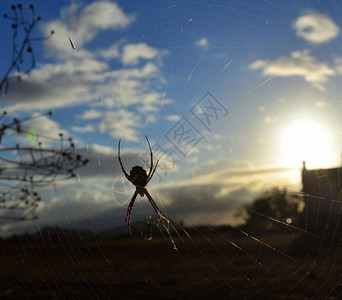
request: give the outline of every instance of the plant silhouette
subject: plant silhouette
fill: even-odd
[[[9,118],[6,111],[0,117],[0,215],[0,219],[18,220],[37,219],[36,210],[41,199],[37,189],[54,183],[59,180],[63,180],[75,177],[75,170],[89,162],[77,153],[71,138],[65,139],[62,134],[55,138],[40,135],[30,130],[28,122],[46,115],[52,116],[52,112],[33,116],[23,119]],[[11,5],[11,14],[3,14],[3,19],[10,21],[12,33],[12,56],[10,65],[0,80],[0,94],[8,92],[9,83],[11,78],[21,79],[22,74],[28,74],[35,66],[35,57],[32,45],[33,41],[40,41],[48,38],[55,33],[51,31],[49,36],[34,38],[32,34],[36,25],[42,20],[36,13],[34,7],[31,3],[28,7],[30,11],[31,19],[26,18],[22,4]],[[26,134],[31,140],[31,144],[22,146],[18,144],[11,146],[16,141],[23,141]],[[24,62],[27,57],[31,58],[29,62]],[[42,145],[41,138],[46,144]]]
[[[7,94],[12,71],[15,71],[15,76],[20,82],[22,74],[28,74],[35,66],[35,57],[32,45],[32,42],[44,40],[50,38],[55,32],[51,31],[49,36],[35,38],[31,36],[33,31],[37,24],[42,19],[38,16],[36,16],[34,5],[30,4],[29,8],[31,12],[31,20],[26,20],[25,17],[22,4],[11,5],[11,15],[3,14],[3,18],[12,22],[11,25],[11,30],[13,31],[12,38],[12,57],[10,65],[0,81],[0,97],[4,89]],[[30,63],[24,68],[24,58],[28,55],[30,58]]]
[[[15,118],[8,122],[3,122],[9,118],[5,111],[0,118],[0,143],[4,142],[4,138],[10,138],[23,139],[25,135],[29,137],[34,135],[32,143],[28,146],[21,146],[17,144],[13,146],[0,147],[0,208],[3,212],[0,217],[3,219],[18,220],[37,219],[36,210],[41,199],[37,189],[45,186],[50,185],[59,180],[65,180],[76,176],[75,173],[78,168],[86,164],[88,160],[83,158],[78,154],[71,138],[65,139],[62,133],[57,138],[52,138],[32,133],[29,126],[25,126],[27,122],[45,115],[52,115],[51,112],[34,116],[19,120]],[[39,142],[40,138],[48,142],[46,146]],[[57,144],[58,147],[52,146]]]

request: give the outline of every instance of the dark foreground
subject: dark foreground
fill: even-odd
[[[294,251],[298,247],[298,236],[293,234],[283,234],[247,237],[237,236],[229,232],[214,231],[210,232],[192,232],[179,238],[174,237],[178,252],[173,249],[171,240],[167,237],[155,237],[150,240],[129,237],[113,240],[80,239],[55,237],[35,238],[15,238],[0,241],[1,262],[0,298],[36,298],[129,299],[143,298],[156,299],[186,299],[190,298],[213,299],[325,299],[339,299],[342,295],[342,253],[341,248],[324,240],[316,243],[311,241],[307,252],[298,256]]]

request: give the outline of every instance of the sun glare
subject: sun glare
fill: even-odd
[[[280,142],[283,163],[290,166],[301,166],[301,161],[306,161],[308,166],[311,168],[323,168],[330,167],[338,162],[339,157],[336,151],[336,146],[332,139],[331,134],[327,128],[317,121],[305,119],[301,119],[292,123],[284,129],[281,135],[281,144]]]

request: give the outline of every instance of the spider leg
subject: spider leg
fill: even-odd
[[[151,176],[150,174],[147,180],[146,183],[147,186],[147,184],[152,178],[155,172],[159,162],[159,160],[158,160],[154,169],[152,173],[151,172]]]
[[[118,159],[122,170],[126,178],[130,181],[131,181],[130,178],[130,177],[126,171],[125,171],[120,155],[120,146],[121,140],[119,140],[118,149]]]
[[[127,224],[127,226],[129,230],[129,231],[131,235],[130,224],[131,214],[135,200],[138,194],[138,191],[136,190],[131,200],[127,209],[127,211],[125,221],[125,228]]]
[[[144,192],[145,194],[149,200],[152,206],[156,212],[160,222],[166,230],[168,230],[165,225],[162,221],[160,214],[161,214],[163,218],[167,220],[169,222],[171,222],[165,214],[159,209],[157,205],[154,201],[152,197],[147,190],[146,188]]]
[[[152,149],[148,138],[145,134],[145,137],[148,143],[150,151],[151,164],[150,169],[148,175],[148,177],[150,177],[153,167],[153,154]]]

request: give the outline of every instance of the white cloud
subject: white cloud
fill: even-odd
[[[43,65],[39,68],[33,70],[29,75],[22,76],[21,83],[14,79],[10,81],[10,94],[4,95],[3,100],[11,106],[6,107],[7,111],[20,110],[49,110],[54,108],[67,107],[75,105],[92,103],[92,105],[100,105],[109,108],[128,107],[134,105],[141,112],[150,112],[157,111],[162,100],[164,104],[170,103],[169,99],[163,99],[162,94],[154,91],[163,84],[164,80],[158,67],[154,64],[149,62],[140,67],[130,68],[124,68],[116,70],[108,70],[108,64],[94,59],[92,59],[74,57],[63,62],[47,64]],[[99,112],[91,111],[81,117],[85,119],[94,119],[100,117]],[[93,85],[96,81],[96,91],[89,91],[89,87]]]
[[[213,143],[211,144],[201,144],[200,146],[201,148],[206,150],[207,151],[212,151],[210,152],[217,151],[218,151],[223,148],[221,144],[217,143]]]
[[[90,35],[96,33],[96,30],[114,28],[114,29],[127,27],[134,19],[134,17],[126,15],[122,10],[116,3],[108,1],[95,1],[84,8],[80,13],[76,21],[78,26],[77,30],[81,31],[86,38],[91,39]]]
[[[97,106],[105,106],[107,109],[125,107],[130,107],[134,106],[140,113],[154,112],[159,110],[161,102],[165,104],[170,103],[170,99],[163,99],[163,94],[156,91],[155,90],[163,84],[164,80],[158,67],[152,63],[148,63],[141,68],[135,67],[137,68],[122,69],[106,72],[101,75],[101,81],[107,80],[109,82],[102,85],[100,89],[103,93],[102,101],[95,104]]]
[[[242,204],[250,202],[262,192],[274,186],[286,186],[294,190],[300,189],[298,169],[258,169],[246,162],[223,160],[207,162],[189,172],[185,179],[161,184],[153,185],[149,189],[152,196],[157,194],[154,190],[159,194],[164,206],[163,210],[176,221],[185,217],[190,221],[198,224],[219,223],[229,221],[233,223],[237,221],[232,215],[227,219],[226,214],[240,208]],[[74,195],[73,200],[55,196],[53,201],[44,208],[45,215],[53,214],[64,218],[67,213],[70,220],[92,217],[97,224],[97,219],[104,218],[108,223],[116,213],[109,211],[110,218],[105,218],[98,209],[91,209],[95,205],[104,208],[102,211],[121,206],[123,216],[135,188],[124,178],[117,157],[117,149],[96,145],[92,145],[87,152],[91,163],[80,170],[82,188],[74,187],[75,193],[67,193]],[[126,171],[130,171],[130,166],[141,165],[137,151],[132,152],[122,145],[121,152]],[[95,177],[103,178],[103,185],[92,183]],[[139,214],[145,215],[140,207],[134,214],[134,218],[139,218]],[[182,199],[182,209],[179,211],[179,199]],[[146,158],[148,161],[148,151],[145,151]],[[80,207],[81,201],[85,201],[84,205]],[[85,155],[84,148],[80,154]],[[76,214],[79,208],[81,213]],[[118,191],[120,186],[122,190]]]
[[[55,34],[56,41],[46,41],[49,53],[54,60],[48,63],[39,65],[29,74],[22,77],[22,81],[10,80],[10,92],[2,98],[7,111],[25,111],[40,110],[44,111],[52,109],[77,107],[82,111],[75,114],[80,120],[94,120],[88,125],[81,123],[71,124],[69,129],[78,132],[93,132],[98,129],[98,134],[105,133],[115,138],[135,142],[139,140],[139,127],[141,119],[145,124],[145,117],[148,117],[148,122],[156,122],[155,112],[159,110],[161,103],[165,104],[170,103],[171,99],[163,98],[162,86],[165,82],[158,64],[163,52],[146,44],[124,45],[126,41],[119,41],[117,49],[111,45],[105,50],[112,51],[106,53],[107,57],[102,56],[103,48],[92,48],[88,51],[86,42],[95,40],[94,32],[100,33],[102,29],[114,28],[115,26],[105,28],[96,23],[90,33],[91,39],[83,36],[83,30],[77,28],[81,18],[76,13],[80,7],[74,6],[63,11],[62,19],[69,20],[64,23],[58,20],[47,24],[46,29],[63,30],[61,35]],[[99,148],[95,145],[87,150],[78,148],[78,152],[90,159],[89,164],[79,170],[80,176],[90,177],[99,174],[120,175],[121,171],[117,162],[117,150]],[[63,132],[65,137],[69,137],[68,131],[62,129],[59,124],[51,120],[40,119],[32,125],[42,130],[41,134],[58,138],[58,133]],[[112,70],[103,58],[122,58],[128,66]],[[132,161],[137,165],[142,165],[137,154],[135,158],[130,152],[128,167]],[[68,39],[68,35],[76,43],[76,50],[72,49]],[[143,65],[132,66],[140,61],[145,60]],[[120,55],[120,48],[124,49]],[[69,125],[73,120],[68,120]],[[89,194],[91,198],[96,196]]]
[[[80,115],[81,119],[85,120],[89,120],[96,119],[102,116],[102,113],[94,109],[89,109],[91,110],[84,111],[82,115],[81,116]]]
[[[85,125],[87,126],[73,126],[72,129],[73,131],[78,132],[84,133],[89,132],[94,132],[95,130],[95,129],[94,125],[90,124]]]
[[[265,68],[268,62],[265,60],[258,60],[254,62],[250,65],[250,69],[252,69],[252,70]]]
[[[139,59],[150,59],[148,60],[155,58],[159,53],[158,49],[149,46],[145,43],[140,43],[138,44],[130,44],[126,45],[123,47],[122,56],[122,61],[124,65],[136,65],[139,63]]]
[[[205,48],[208,47],[208,40],[205,38],[201,38],[201,39],[196,41],[195,44],[197,46]]]
[[[339,33],[340,29],[333,21],[330,17],[324,14],[318,13],[312,13],[300,17],[294,22],[293,27],[296,31],[296,35],[310,42],[318,44],[319,43],[324,43],[329,41],[337,37]]]
[[[99,52],[101,56],[107,59],[120,59],[124,66],[136,66],[142,60],[154,60],[160,63],[160,59],[168,52],[165,50],[160,50],[156,48],[150,46],[146,43],[125,44],[126,40],[125,39],[121,39],[106,49],[102,50]]]
[[[249,202],[256,198],[262,192],[275,186],[285,186],[293,190],[300,190],[300,180],[298,170],[282,168],[258,169],[245,162],[223,160],[221,161],[213,161],[205,163],[197,168],[192,170],[186,178],[176,182],[170,182],[158,186],[158,193],[163,201],[168,214],[172,215],[173,219],[181,219],[185,217],[193,223],[198,224],[209,224],[207,223],[219,224],[225,222],[236,223],[237,219],[231,216],[227,217],[227,214],[232,213],[234,210],[241,209],[241,205]],[[177,208],[179,200],[182,199],[182,215]],[[210,195],[210,200],[208,203],[208,195]]]
[[[44,141],[44,137],[52,138],[55,139],[59,139],[59,134],[62,133],[66,139],[69,135],[68,131],[65,130],[60,127],[59,123],[50,118],[53,118],[51,117],[44,116],[40,116],[38,117],[23,123],[24,130],[29,129],[35,129],[38,138],[40,136],[39,140],[40,140]],[[51,142],[48,139],[47,142]]]
[[[165,118],[167,121],[176,122],[180,120],[181,118],[181,116],[174,114],[170,115],[167,115]]]
[[[63,134],[64,140],[70,138],[68,130],[61,128],[60,124],[53,120],[53,116],[49,116],[40,114],[33,114],[30,119],[28,119],[20,124],[21,133],[17,134],[14,132],[2,139],[2,146],[7,147],[11,142],[11,148],[15,142],[12,140],[14,139],[22,146],[30,145],[34,147],[41,143],[43,147],[54,147],[59,148],[61,140],[60,138],[60,134]],[[23,118],[17,118],[20,120]],[[26,115],[24,119],[28,116]]]
[[[238,221],[233,213],[244,204],[253,200],[262,192],[274,186],[285,186],[292,190],[300,190],[300,174],[297,169],[258,169],[246,162],[223,160],[208,162],[198,166],[179,180],[153,185],[158,180],[154,178],[148,188],[152,196],[163,203],[162,210],[168,214],[175,222],[185,219],[194,224],[220,224],[230,222],[235,225]],[[65,226],[69,228],[88,228],[91,219],[93,229],[97,231],[124,225],[123,217],[126,212],[128,204],[134,192],[134,186],[129,183],[123,175],[117,157],[117,140],[114,148],[94,144],[87,148],[77,149],[82,156],[89,158],[89,164],[79,170],[80,181],[68,182],[67,186],[58,184],[55,194],[50,187],[48,197],[46,197],[39,211],[39,219],[34,223],[38,226],[54,225]],[[134,165],[143,165],[139,158],[139,153],[128,149],[122,144],[122,157],[127,172]],[[138,202],[134,205],[142,205],[134,212],[133,221],[151,214],[150,204],[146,201]],[[21,232],[27,232],[30,225],[24,224],[23,227],[1,225],[0,234],[5,235]],[[144,148],[145,159],[149,160],[148,149]],[[179,203],[181,198],[182,204],[179,210]]]
[[[52,199],[44,205],[40,212],[39,222],[43,224],[67,224],[68,221],[77,226],[77,221],[99,214],[104,208],[108,208],[113,200],[112,194],[107,192],[104,187],[96,186],[89,187],[76,185],[71,187],[72,191],[67,194],[57,195],[52,196]],[[62,188],[58,188],[59,192],[61,192]]]
[[[87,178],[90,178],[90,182],[93,180],[92,184],[102,184],[104,179],[107,180],[116,176],[120,176],[122,173],[117,157],[117,151],[118,141],[114,139],[113,144],[114,147],[105,146],[97,144],[93,144],[86,147],[78,147],[77,152],[89,160],[88,164],[78,170],[80,176],[83,180],[87,180]],[[141,164],[139,161],[139,153],[130,151],[125,148],[123,155],[123,159],[124,158],[128,159],[137,165]],[[100,181],[93,179],[95,178],[101,178]]]
[[[10,80],[10,93],[2,97],[3,102],[7,111],[26,111],[37,110],[43,111],[78,105],[88,105],[94,108],[86,110],[77,116],[84,120],[91,120],[100,118],[103,114],[95,108],[102,107],[108,112],[112,109],[118,110],[123,108],[144,114],[148,113],[149,121],[153,122],[157,120],[152,113],[159,110],[161,102],[165,104],[170,103],[170,99],[163,99],[162,89],[165,82],[159,67],[164,52],[150,46],[145,43],[129,44],[123,39],[112,44],[106,45],[101,44],[98,48],[92,44],[91,52],[87,47],[87,42],[94,41],[97,35],[103,30],[125,28],[131,24],[134,19],[132,15],[126,15],[118,5],[109,1],[96,1],[82,8],[74,3],[62,10],[60,19],[44,24],[44,31],[55,30],[56,34],[51,39],[44,41],[47,51],[55,61],[37,66],[30,74],[22,76],[21,83],[14,79]],[[128,66],[113,70],[104,59],[113,58],[121,59]],[[75,131],[91,132],[94,128],[89,125],[85,127],[73,126]],[[77,46],[76,51],[70,47],[69,36]],[[112,127],[107,120],[105,126],[102,119],[102,129]],[[135,133],[131,132],[126,136],[130,139],[136,139]],[[132,67],[143,60],[145,60],[143,65]],[[101,124],[93,124],[97,126]]]
[[[31,110],[35,109],[44,110],[48,110],[54,108],[65,107],[77,104],[86,103],[94,97],[88,93],[84,93],[98,76],[107,69],[107,64],[93,59],[85,59],[75,58],[67,61],[53,64],[47,64],[43,65],[39,68],[34,69],[30,74],[23,76],[20,82],[14,79],[10,80],[10,93],[3,97],[6,102],[11,103],[7,110]]]
[[[103,75],[104,79],[110,77],[117,79],[121,78],[122,79],[136,78],[139,79],[151,78],[155,77],[159,78],[160,74],[159,68],[154,64],[150,62],[149,62],[140,68],[139,67],[133,68],[125,68],[113,71],[107,73],[103,73]]]
[[[108,1],[96,1],[81,9],[80,6],[74,3],[65,8],[61,12],[61,19],[50,22],[46,24],[45,29],[46,33],[50,32],[51,28],[55,31],[55,35],[50,39],[46,41],[47,47],[49,54],[54,55],[62,56],[68,53],[75,53],[71,47],[68,38],[69,36],[79,49],[87,42],[92,40],[99,31],[106,29],[117,29],[124,28],[130,25],[134,19],[134,17],[130,15],[126,15],[116,3]]]
[[[106,49],[102,50],[101,53],[102,56],[107,59],[116,58],[120,58],[119,46],[118,43],[116,43]]]
[[[329,76],[335,75],[335,71],[326,64],[320,61],[311,55],[309,50],[304,50],[302,51],[295,51],[291,53],[290,57],[281,57],[274,61],[262,60],[258,60],[254,62],[250,65],[250,70],[262,69],[264,75],[269,75],[285,77],[296,76],[300,76],[313,85],[317,88],[323,91],[325,89],[322,83],[329,81]]]
[[[111,147],[101,145],[97,144],[93,144],[92,146],[91,144],[91,149],[96,153],[100,153],[106,155],[111,155],[117,151],[115,150]]]
[[[128,110],[120,109],[121,110],[111,111],[106,113],[104,118],[100,121],[100,132],[108,132],[112,137],[120,139],[124,139],[130,141],[138,141],[138,135],[137,128],[139,128],[140,117],[136,114]]]

